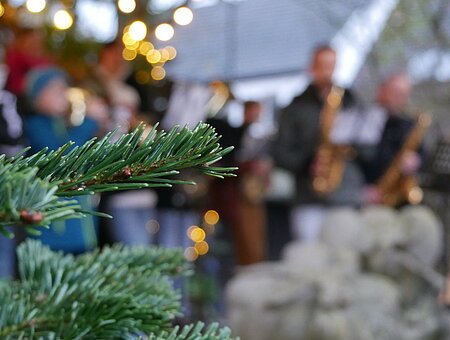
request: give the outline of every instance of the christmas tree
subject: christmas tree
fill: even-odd
[[[0,338],[7,339],[230,339],[230,331],[215,324],[207,327],[200,323],[183,327],[174,326],[174,318],[181,315],[180,294],[172,287],[172,279],[189,271],[180,251],[147,247],[112,247],[75,257],[53,252],[38,242],[28,240],[18,248],[19,281],[0,283]],[[219,137],[208,124],[199,124],[193,130],[177,127],[168,132],[158,131],[156,127],[147,132],[143,125],[113,142],[114,132],[99,140],[92,140],[77,148],[69,143],[54,151],[43,150],[31,156],[25,156],[26,150],[12,158],[0,157],[0,230],[5,236],[13,237],[8,226],[24,227],[30,233],[39,233],[39,226],[46,226],[55,221],[97,213],[83,210],[71,197],[109,191],[192,183],[170,178],[184,168],[195,168],[207,175],[219,177],[232,176],[234,168],[213,167],[214,163],[233,148],[224,149],[218,144]]]

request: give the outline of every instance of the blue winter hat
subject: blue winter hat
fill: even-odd
[[[40,94],[53,80],[57,79],[61,79],[67,82],[67,77],[66,73],[62,70],[58,68],[54,67],[44,67],[42,68],[37,68],[29,72],[26,78],[26,94],[31,103],[34,103]]]

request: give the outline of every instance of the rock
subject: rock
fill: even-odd
[[[336,248],[323,243],[308,243],[294,242],[287,245],[283,252],[283,264],[294,272],[303,273],[315,273],[335,271],[348,276],[360,271],[360,261],[359,254],[350,248]]]
[[[331,246],[338,248],[345,248],[354,250],[358,252],[365,252],[371,247],[370,237],[365,230],[365,226],[360,214],[356,209],[348,208],[336,208],[334,209],[330,209],[325,218],[322,227],[320,238],[322,242]]]
[[[405,236],[405,249],[416,257],[424,264],[434,266],[441,257],[443,249],[443,231],[442,224],[437,218],[435,214],[428,207],[422,206],[407,206],[401,210],[400,215],[402,222],[403,232]]]
[[[402,221],[394,209],[382,206],[368,206],[361,211],[361,217],[364,228],[366,230],[370,245],[369,247],[369,252],[392,248],[404,242],[405,238],[404,231],[402,227]]]

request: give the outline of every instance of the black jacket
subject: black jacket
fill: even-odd
[[[320,115],[324,102],[314,85],[310,85],[303,93],[295,98],[286,108],[281,111],[279,118],[279,132],[273,147],[273,157],[277,166],[287,169],[295,176],[297,185],[296,202],[303,204],[357,205],[360,203],[360,192],[362,187],[363,177],[361,170],[355,162],[347,162],[342,184],[338,190],[327,197],[318,197],[312,190],[310,185],[311,179],[310,169],[320,140],[319,127]],[[343,108],[347,109],[357,104],[350,91],[346,90],[343,99]]]

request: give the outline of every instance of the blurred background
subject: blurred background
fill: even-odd
[[[109,243],[182,247],[196,274],[176,283],[184,293],[187,319],[221,320],[245,339],[323,339],[369,339],[369,333],[384,339],[443,339],[448,329],[447,315],[438,297],[444,291],[448,266],[450,143],[450,4],[448,0],[186,0],[1,0],[0,5],[0,47],[2,99],[0,121],[0,152],[12,155],[28,144],[33,150],[54,145],[48,140],[47,127],[63,142],[74,138],[80,143],[118,127],[120,132],[129,132],[141,121],[167,130],[176,125],[194,127],[200,121],[211,123],[222,136],[222,145],[236,145],[236,151],[219,163],[225,166],[239,166],[238,179],[216,181],[188,172],[182,175],[197,182],[197,186],[104,195],[84,204],[115,215],[114,221],[95,220],[81,221],[79,227],[60,226],[54,234],[44,234],[42,240],[53,248],[76,254]],[[411,118],[421,111],[429,112],[434,121],[421,143],[421,166],[416,174],[425,196],[418,210],[398,209],[362,204],[355,207],[332,209],[318,248],[311,249],[293,236],[290,215],[296,190],[295,175],[274,162],[273,145],[279,142],[281,111],[311,83],[311,63],[317,46],[330,46],[337,54],[332,83],[352,90],[363,112],[377,100],[378,87],[393,73],[407,74],[413,87],[405,112]],[[54,107],[44,93],[51,80],[59,77],[54,71],[62,72],[67,103],[49,115],[50,121],[37,121],[34,116]],[[14,276],[14,242],[0,240],[0,276]],[[379,249],[401,250],[412,256],[403,262],[380,259]],[[359,318],[373,320],[357,331],[350,326]],[[336,246],[355,250],[355,254],[334,253]],[[368,233],[373,236],[368,247],[359,247]],[[55,115],[62,126],[55,130]],[[360,275],[349,280],[348,271]],[[405,287],[409,289],[406,297],[401,294]]]

